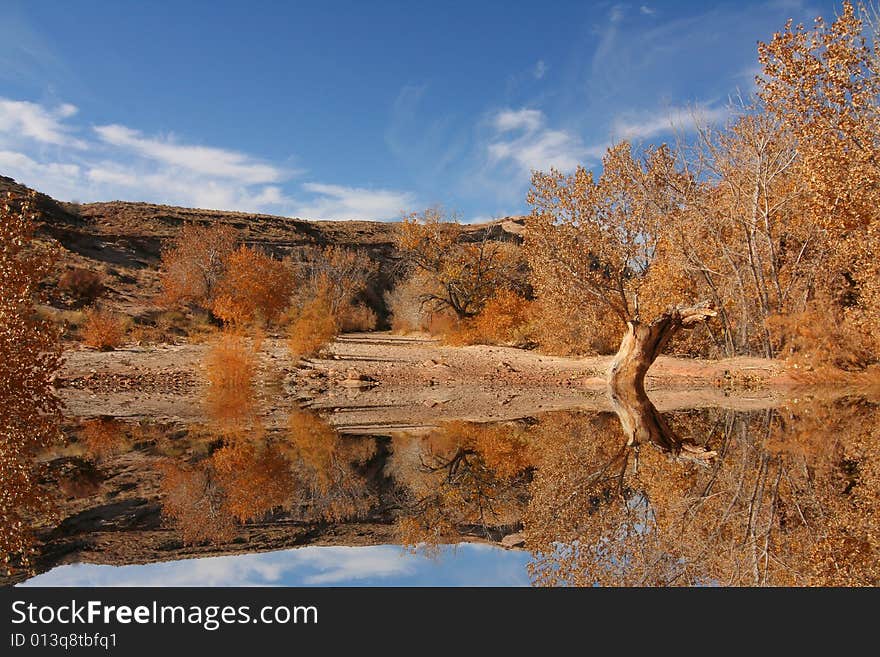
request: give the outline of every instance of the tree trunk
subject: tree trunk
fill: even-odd
[[[711,459],[716,454],[677,436],[649,399],[644,387],[644,381],[647,371],[677,330],[690,328],[713,317],[717,314],[707,302],[689,307],[678,307],[667,310],[649,324],[644,324],[636,320],[631,320],[609,371],[609,385],[613,405],[622,425],[630,446],[636,447],[642,444],[652,444],[665,452],[698,460]]]

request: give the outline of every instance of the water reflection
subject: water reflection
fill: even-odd
[[[741,412],[716,408],[660,414],[652,406],[616,405],[615,412],[560,411],[492,425],[453,421],[428,432],[362,436],[341,435],[319,416],[296,410],[283,422],[268,425],[252,400],[247,413],[226,413],[223,422],[189,426],[94,418],[68,425],[69,444],[40,456],[47,467],[46,484],[56,492],[55,513],[36,517],[37,570],[44,571],[60,563],[87,561],[117,565],[284,549],[309,544],[364,546],[397,543],[428,557],[442,553],[445,545],[467,541],[522,547],[532,585],[877,585],[880,529],[877,500],[880,481],[880,427],[877,403],[861,398],[788,402],[778,408]]]

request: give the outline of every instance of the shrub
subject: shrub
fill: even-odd
[[[338,334],[339,328],[337,321],[333,314],[330,301],[326,292],[322,292],[304,306],[300,314],[290,325],[288,345],[291,353],[294,357],[307,357],[314,356]]]
[[[534,304],[515,292],[504,288],[488,301],[481,312],[473,319],[460,323],[447,333],[445,341],[450,344],[511,344],[519,346],[526,344],[529,340],[529,325]]]
[[[83,343],[103,351],[111,351],[120,346],[125,338],[128,326],[126,318],[106,310],[95,308],[86,310],[84,323],[81,329],[81,338]]]
[[[105,287],[103,281],[103,276],[97,272],[82,268],[74,268],[64,272],[59,279],[58,283],[58,287],[76,298],[77,300],[86,305],[94,303],[105,291]]]
[[[293,276],[289,266],[258,250],[243,245],[237,250],[229,254],[225,260],[225,271],[216,288],[215,295],[211,303],[211,309],[214,315],[228,324],[275,323],[288,306],[293,288]]]
[[[551,354],[562,355],[609,354],[616,353],[622,333],[618,319],[598,304],[588,302],[576,305],[555,302],[551,297],[535,301],[534,337],[543,351]]]
[[[339,330],[343,332],[356,331],[371,331],[375,329],[378,320],[375,312],[370,308],[362,304],[345,306],[339,313]]]
[[[387,307],[391,314],[390,322],[392,331],[396,333],[403,333],[427,330],[432,313],[424,307],[421,298],[425,283],[423,275],[415,274],[399,282],[395,287],[384,294],[384,299]]]
[[[294,305],[301,308],[323,291],[327,296],[334,314],[340,317],[367,291],[378,272],[378,263],[363,252],[339,247],[330,247],[324,248],[310,247],[301,251],[301,260],[295,264],[299,288],[295,296]]]

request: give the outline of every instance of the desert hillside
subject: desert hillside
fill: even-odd
[[[38,192],[36,204],[39,212],[39,233],[42,238],[56,242],[60,249],[58,273],[77,266],[102,273],[106,292],[103,297],[104,304],[137,320],[149,320],[157,311],[153,301],[160,287],[158,268],[163,243],[174,237],[181,226],[188,223],[203,225],[228,225],[237,229],[244,244],[257,247],[278,258],[290,255],[303,248],[333,246],[365,252],[380,264],[380,275],[368,298],[381,318],[387,314],[382,301],[382,292],[390,287],[398,273],[398,258],[394,245],[395,222],[361,221],[317,221],[269,215],[178,207],[137,202],[120,201],[80,204],[60,201]],[[488,230],[492,237],[502,240],[517,240],[522,227],[522,217],[509,217],[495,222],[467,225],[464,230],[465,238],[481,239]],[[10,178],[0,175],[0,194],[26,195],[30,189]],[[54,308],[67,309],[76,305],[50,286],[50,303]]]

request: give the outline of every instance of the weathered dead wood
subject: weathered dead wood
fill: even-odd
[[[620,420],[629,445],[635,447],[644,444],[651,444],[664,451],[676,456],[705,461],[714,457],[715,453],[690,441],[680,439],[650,401],[644,387],[644,382],[647,371],[669,341],[678,330],[691,328],[717,315],[710,303],[705,302],[694,306],[670,308],[648,324],[631,319],[609,372],[609,384],[613,406]]]

